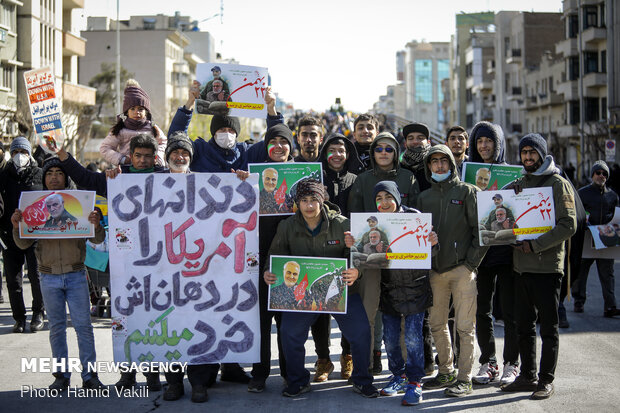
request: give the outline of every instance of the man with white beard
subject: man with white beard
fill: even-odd
[[[193,154],[193,150],[192,143],[186,133],[179,131],[172,134],[168,139],[168,143],[165,152],[165,156],[171,173],[190,173],[189,167]]]

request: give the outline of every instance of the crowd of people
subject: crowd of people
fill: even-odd
[[[238,363],[189,365],[186,372],[192,389],[191,401],[205,402],[221,368],[221,379],[245,384],[249,392],[262,393],[271,371],[271,327],[275,319],[280,373],[285,382],[282,396],[295,397],[312,389],[309,383],[327,381],[334,370],[329,347],[331,316],[341,329],[340,377],[350,381],[354,391],[366,397],[402,395],[402,405],[416,405],[422,400],[423,390],[444,388],[445,396],[460,397],[473,393],[472,383],[483,385],[499,380],[503,392],[531,392],[531,399],[551,398],[559,348],[559,326],[568,326],[562,302],[567,290],[560,287],[569,269],[580,278],[572,285],[576,312],[584,312],[586,278],[593,259],[582,259],[570,241],[583,237],[585,216],[593,226],[611,221],[619,197],[605,184],[611,172],[603,161],[596,162],[590,171],[592,182],[577,192],[556,165],[543,136],[531,132],[520,139],[518,154],[524,175],[507,186],[517,193],[527,188],[552,187],[556,226],[537,238],[510,245],[480,246],[477,210],[477,187],[458,178],[464,161],[505,164],[505,140],[501,126],[487,122],[476,123],[470,134],[458,124],[448,129],[445,145],[431,145],[429,127],[416,121],[402,128],[403,153],[398,139],[389,132],[379,132],[380,126],[373,114],[358,115],[346,131],[339,127],[349,121],[336,119],[327,129],[324,120],[306,114],[286,123],[276,108],[275,93],[267,88],[267,130],[263,140],[251,145],[237,141],[241,125],[236,117],[216,115],[211,119],[210,138],[191,140],[187,135],[195,100],[200,97],[199,85],[193,85],[186,103],[177,110],[166,137],[151,119],[149,95],[133,80],[125,88],[123,111],[101,148],[101,155],[113,168],[99,173],[83,166],[63,148],[38,166],[27,138],[15,138],[9,147],[10,159],[0,165],[0,192],[3,208],[0,223],[6,281],[16,333],[26,332],[26,312],[22,292],[22,267],[26,260],[33,298],[30,331],[41,331],[47,314],[53,358],[67,358],[65,302],[78,337],[79,355],[83,367],[96,358],[85,267],[85,239],[20,240],[18,226],[23,217],[17,202],[22,191],[82,188],[107,196],[107,180],[126,173],[235,173],[240,180],[249,177],[248,163],[321,162],[323,170],[322,181],[310,179],[299,181],[295,196],[298,211],[293,215],[268,215],[259,217],[259,263],[260,361],[253,364],[249,375]],[[432,265],[430,270],[401,270],[385,268],[347,269],[341,275],[349,288],[346,314],[327,314],[269,311],[268,290],[277,278],[268,268],[270,255],[293,255],[347,258],[356,243],[378,251],[383,236],[378,230],[366,241],[353,239],[348,218],[352,212],[432,214]],[[614,293],[613,259],[596,259],[603,292],[605,317],[619,316]],[[497,357],[493,325],[494,302],[499,301],[505,330],[502,358]],[[167,373],[164,400],[178,400],[184,395],[183,374]],[[373,374],[381,373],[381,344],[385,345],[391,378],[380,391],[373,384]],[[305,367],[305,342],[311,329],[317,357],[313,378]],[[97,209],[88,216],[96,231],[90,242],[101,243],[105,236]],[[84,388],[104,388],[95,371],[82,371]],[[49,388],[61,390],[68,388],[71,374],[58,372]],[[136,386],[136,373],[123,373],[116,385],[120,389]],[[158,371],[146,373],[147,386],[152,390],[162,390]],[[536,322],[540,323],[542,350],[539,369],[536,360]],[[290,267],[292,280],[278,287],[283,298],[295,287],[294,266]],[[271,186],[275,170],[263,175],[265,189]],[[479,370],[475,372],[475,339],[480,349]],[[495,205],[503,212],[501,195]],[[291,156],[296,145],[300,154]]]

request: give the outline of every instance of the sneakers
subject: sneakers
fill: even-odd
[[[208,401],[208,398],[207,387],[202,385],[194,385],[193,387],[192,385],[192,390],[191,401],[194,403],[203,403]]]
[[[574,306],[574,312],[577,313],[583,313],[584,311],[584,304],[581,302],[579,302],[575,301]]]
[[[25,331],[26,321],[24,320],[22,321],[16,321],[13,327],[12,332],[15,333],[24,333]]]
[[[379,396],[379,391],[372,384],[358,385],[354,383],[353,386],[353,391],[367,398],[375,398]]]
[[[549,398],[554,394],[554,387],[553,383],[539,383],[536,389],[530,398],[534,400],[541,400]]]
[[[472,393],[472,382],[470,381],[457,380],[454,384],[445,389],[444,394],[450,397],[461,397]]]
[[[265,381],[264,379],[256,378],[252,378],[249,383],[248,386],[248,392],[256,393],[260,393],[264,391],[265,387]]]
[[[245,384],[249,384],[251,377],[245,371],[238,363],[223,363],[221,366],[221,373],[220,380],[223,381],[233,382]]]
[[[405,393],[405,389],[408,383],[408,381],[405,375],[400,376],[392,376],[389,382],[379,393],[383,396],[393,396],[393,395]]]
[[[50,385],[47,387],[51,390],[55,390],[62,391],[66,389],[70,386],[70,379],[61,375],[57,375],[59,376],[54,376],[56,377],[54,382]]]
[[[136,384],[136,378],[135,373],[127,372],[129,373],[121,373],[121,376],[119,380],[115,385],[116,389],[120,390],[118,391],[122,391],[125,389],[129,389],[135,386]]]
[[[184,394],[184,383],[169,383],[167,388],[163,395],[163,399],[166,401],[175,401],[181,398]]]
[[[560,305],[558,308],[558,322],[559,328],[570,328],[570,324],[568,321],[566,314],[566,310],[564,306]]]
[[[499,375],[499,370],[497,364],[487,363],[481,364],[481,366],[477,375],[473,376],[472,379],[473,383],[478,384],[487,384],[496,379]]]
[[[382,367],[381,356],[381,351],[379,350],[373,350],[373,362],[372,371],[371,371],[373,375],[380,375],[383,369]]]
[[[35,332],[40,331],[44,328],[44,318],[43,313],[37,313],[33,314],[32,319],[30,324],[30,328],[31,332]]]
[[[456,375],[455,370],[451,372],[446,374],[439,373],[434,377],[423,384],[423,388],[426,390],[430,390],[437,389],[449,386],[456,382]]]
[[[411,406],[419,404],[422,400],[422,388],[420,383],[416,382],[412,382],[407,384],[406,388],[406,392],[401,402],[402,406]]]
[[[604,311],[604,317],[607,318],[612,318],[612,317],[620,315],[620,310],[615,307],[611,307],[605,310]]]
[[[315,366],[316,370],[313,380],[315,382],[324,382],[328,380],[329,376],[334,370],[334,366],[332,362],[328,359],[318,359]]]
[[[162,390],[162,386],[158,372],[154,372],[150,373],[146,373],[146,384],[149,391],[158,391]]]
[[[288,386],[282,391],[282,395],[286,397],[296,397],[304,393],[308,393],[311,389],[310,383],[308,383],[302,386]]]
[[[92,374],[91,378],[83,382],[82,388],[89,389],[105,389],[106,387],[107,386],[103,385],[96,374]]]
[[[519,374],[513,382],[507,385],[501,386],[501,390],[507,392],[533,392],[537,390],[538,384],[537,379],[527,379],[520,375]]]
[[[504,366],[503,372],[500,381],[500,386],[504,386],[514,382],[519,373],[519,367],[510,363],[506,363]]]
[[[340,356],[341,371],[340,375],[342,379],[346,380],[350,379],[351,375],[352,375],[353,367],[352,355],[348,354],[344,355],[344,354]]]

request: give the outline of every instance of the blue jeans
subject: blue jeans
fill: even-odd
[[[353,362],[353,370],[351,378],[353,382],[358,385],[372,384],[373,378],[368,369],[370,358],[370,326],[359,294],[351,294],[348,298],[347,314],[331,314],[337,322],[342,333],[350,343]],[[293,312],[282,312],[282,318],[280,330],[280,334],[286,362],[287,377],[289,386],[303,386],[309,383],[310,373],[305,367],[305,344],[310,326],[315,322],[319,315],[318,313]]]
[[[424,376],[424,349],[423,328],[424,312],[405,316],[405,343],[407,351],[407,363],[403,359],[400,343],[401,323],[401,316],[395,316],[383,313],[383,337],[388,359],[388,367],[392,374],[396,376],[400,376],[405,372],[409,381],[421,382],[421,380]]]
[[[94,336],[90,316],[90,306],[88,285],[85,270],[61,274],[40,274],[40,285],[47,314],[50,331],[49,338],[52,350],[52,356],[56,359],[68,359],[68,352],[66,336],[67,319],[66,314],[66,304],[68,304],[71,320],[77,335],[80,361],[82,365],[82,378],[85,382],[93,376],[88,369],[88,362],[94,363],[96,359]],[[63,376],[70,377],[70,372],[66,371]]]

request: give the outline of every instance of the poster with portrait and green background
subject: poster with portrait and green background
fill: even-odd
[[[274,215],[291,215],[296,212],[297,206],[294,201],[297,182],[303,179],[310,178],[323,182],[322,175],[322,167],[321,163],[295,163],[284,162],[282,163],[271,163],[249,164],[249,173],[259,173],[259,214],[263,216]]]
[[[282,256],[272,255],[270,259],[270,271],[276,275],[277,279],[276,283],[270,286],[268,301],[268,310],[300,312],[327,313],[346,313],[347,307],[347,286],[342,276],[343,272],[347,269],[347,260],[338,258],[324,258],[297,256]]]
[[[505,185],[522,176],[522,166],[514,165],[503,165],[483,163],[465,162],[463,164],[461,180],[476,186],[481,190],[491,190],[493,191],[502,189]]]

